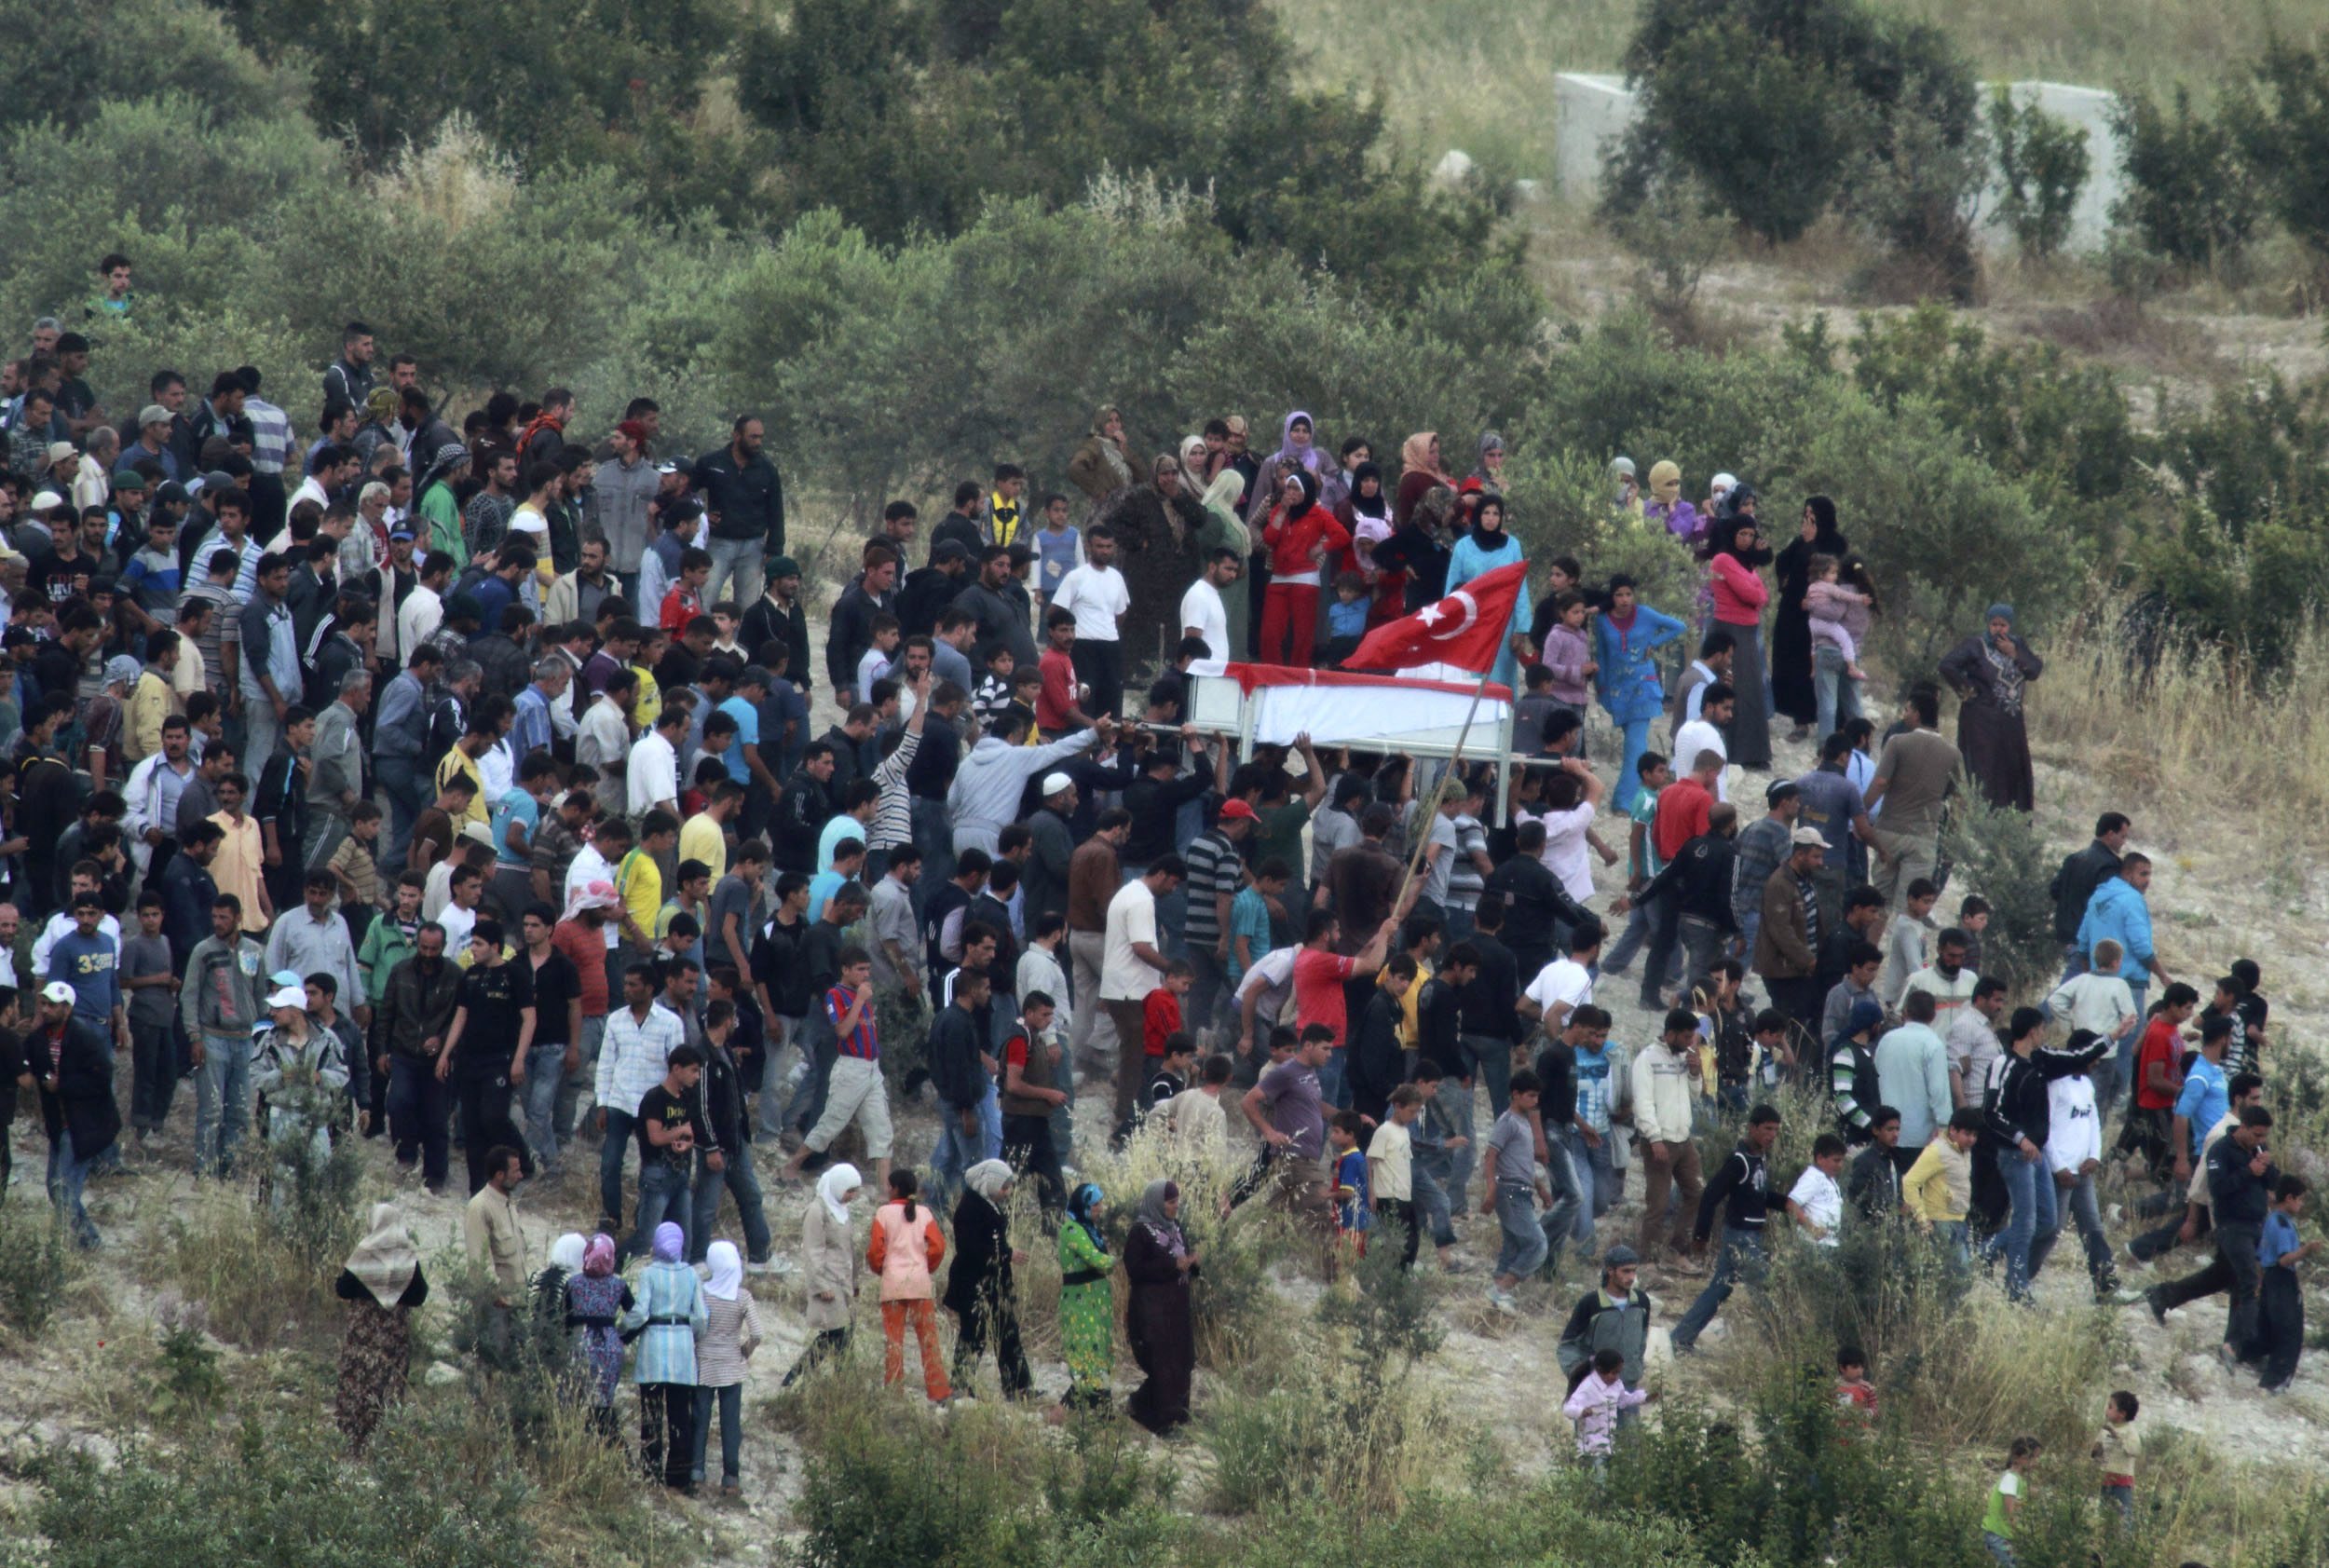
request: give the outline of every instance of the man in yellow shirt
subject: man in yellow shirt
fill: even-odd
[[[456,828],[468,823],[489,825],[484,781],[477,759],[494,743],[496,738],[490,726],[481,729],[473,713],[468,729],[442,757],[433,775],[436,787],[441,795],[448,779],[457,776],[468,778],[473,788],[463,814],[456,820]]]
[[[619,902],[621,944],[620,967],[651,961],[655,945],[654,930],[663,901],[663,881],[657,859],[673,852],[679,826],[669,813],[658,810],[647,812],[641,821],[639,840],[618,863],[614,880]]]
[[[680,861],[699,861],[708,868],[715,886],[728,872],[727,825],[742,809],[745,793],[742,787],[729,780],[714,785],[706,809],[688,818],[678,834],[677,852]]]

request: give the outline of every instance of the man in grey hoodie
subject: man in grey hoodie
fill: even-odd
[[[191,1045],[197,1100],[196,1174],[224,1177],[236,1146],[249,1128],[252,1107],[250,1076],[252,1030],[262,1018],[262,948],[241,933],[242,908],[238,897],[225,893],[212,901],[211,935],[196,945],[189,957],[180,997],[181,1018]]]
[[[1045,745],[1024,745],[1028,720],[1022,713],[1009,712],[964,756],[950,784],[947,805],[955,853],[974,846],[991,855],[999,851],[998,836],[1003,827],[1018,819],[1027,780],[1050,769],[1057,760],[1113,740],[1114,721],[1104,717],[1095,729],[1077,731]]]

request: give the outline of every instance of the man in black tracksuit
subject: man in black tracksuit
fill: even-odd
[[[2256,1337],[2262,1273],[2258,1248],[2263,1226],[2281,1172],[2269,1162],[2267,1147],[2273,1120],[2268,1110],[2258,1104],[2241,1110],[2240,1125],[2211,1145],[2206,1162],[2215,1257],[2200,1272],[2146,1291],[2146,1303],[2162,1323],[2167,1311],[2221,1289],[2228,1289],[2231,1299],[2224,1342],[2218,1352],[2228,1369],[2236,1369]]]
[[[1750,1285],[1760,1283],[1765,1263],[1764,1237],[1768,1206],[1767,1155],[1780,1130],[1779,1112],[1766,1104],[1750,1111],[1745,1137],[1709,1179],[1702,1195],[1694,1231],[1700,1247],[1710,1237],[1715,1213],[1724,1209],[1722,1248],[1712,1278],[1671,1332],[1675,1353],[1687,1353],[1732,1291],[1736,1280],[1743,1276]]]

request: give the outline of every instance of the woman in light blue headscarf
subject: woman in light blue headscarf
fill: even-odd
[[[1452,547],[1445,587],[1450,594],[1466,582],[1488,572],[1523,561],[1521,548],[1505,528],[1505,502],[1501,496],[1491,493],[1482,494],[1472,528]],[[1524,575],[1493,665],[1489,672],[1490,680],[1518,690],[1518,661],[1513,644],[1532,621],[1532,597]]]

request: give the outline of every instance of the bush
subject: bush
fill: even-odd
[[[1993,908],[1989,924],[1982,934],[1982,974],[2003,976],[2017,996],[2031,1000],[2054,982],[2062,955],[2052,932],[2051,876],[2058,862],[2032,814],[1992,805],[1975,789],[1962,789],[1950,798],[1940,850],[1953,894],[1980,893]]]
[[[0,1203],[0,1321],[27,1339],[36,1339],[44,1332],[62,1302],[63,1291],[78,1266],[60,1213],[46,1202]],[[5,1125],[0,1125],[0,1136],[6,1136]]]
[[[1614,153],[1604,211],[1615,214],[1640,205],[1658,179],[1687,170],[1748,229],[1774,242],[1796,239],[1831,211],[1859,217],[1896,250],[1937,263],[1953,288],[1968,273],[1967,204],[1980,184],[1982,139],[1973,74],[1967,59],[1940,29],[1879,15],[1854,0],[1651,0],[1627,53],[1627,68],[1640,96],[1641,114]]]
[[[332,1294],[333,1282],[363,1228],[355,1200],[362,1171],[362,1158],[345,1137],[323,1166],[315,1166],[301,1153],[291,1177],[291,1194],[280,1207],[268,1202],[255,1183],[202,1187],[192,1200],[166,1218],[163,1243],[156,1257],[157,1274],[187,1298],[206,1303],[209,1326],[223,1339],[252,1351],[301,1343],[319,1349],[336,1342],[344,1311]],[[253,1141],[246,1140],[246,1159],[265,1164],[268,1158]]]
[[[2323,192],[2329,190],[2329,61],[2315,50],[2275,36],[2269,40],[2254,71],[2260,92],[2232,98],[2224,114],[2266,209],[2312,252],[2316,265],[2329,261],[2329,206],[2324,206]]]
[[[2047,113],[2035,102],[2017,105],[2005,86],[1996,88],[1989,103],[1989,130],[2000,177],[1999,214],[2023,252],[2041,259],[2056,254],[2068,236],[2071,216],[2090,171],[2087,130]]]
[[[2171,114],[2145,95],[2121,94],[2114,112],[2114,123],[2124,146],[2125,192],[2112,209],[2113,223],[2132,228],[2146,247],[2187,269],[2213,269],[2238,261],[2252,236],[2260,202],[2249,164],[2241,158],[2229,128],[2193,111],[2187,89],[2176,87]]]
[[[49,1568],[116,1568],[123,1562],[170,1563],[185,1568],[238,1568],[295,1561],[306,1568],[374,1568],[388,1561],[417,1568],[529,1568],[544,1560],[525,1509],[528,1487],[506,1467],[473,1468],[451,1461],[441,1442],[460,1416],[446,1402],[424,1412],[408,1406],[388,1417],[362,1460],[351,1461],[337,1435],[305,1413],[285,1420],[248,1414],[229,1439],[161,1454],[129,1444],[116,1464],[102,1466],[83,1454],[50,1452],[33,1469],[43,1490],[34,1519],[48,1545]]]

